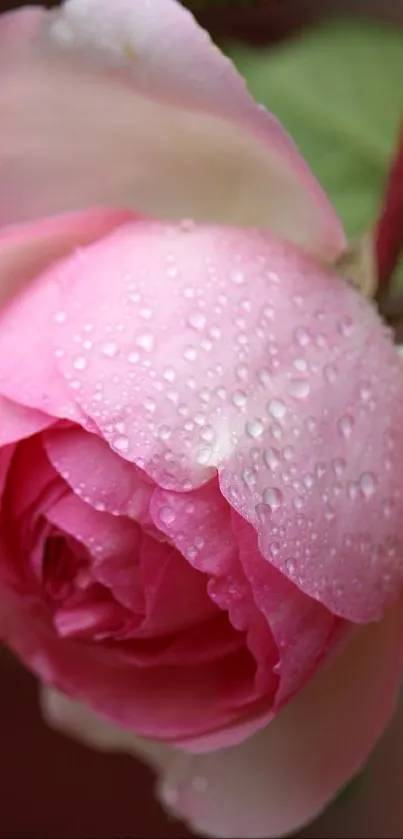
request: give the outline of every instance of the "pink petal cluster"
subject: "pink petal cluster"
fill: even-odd
[[[275,120],[254,103],[231,66],[175,0],[71,0],[51,15],[35,7],[0,18],[0,218],[0,274],[6,305],[0,315],[0,631],[3,638],[45,683],[77,700],[75,705],[53,693],[45,701],[65,704],[103,743],[147,753],[167,775],[163,798],[196,827],[217,836],[278,836],[308,820],[362,763],[391,715],[400,677],[403,618],[398,600],[403,580],[401,460],[403,449],[403,377],[395,349],[375,310],[323,264],[341,252],[344,242],[340,223],[290,140]],[[109,729],[80,706],[79,701],[121,728]]]

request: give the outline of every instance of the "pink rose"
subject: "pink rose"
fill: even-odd
[[[5,226],[0,237],[0,271],[15,294],[0,316],[1,636],[41,679],[131,733],[105,734],[112,742],[151,751],[161,769],[166,768],[165,799],[198,828],[215,835],[277,836],[308,820],[362,764],[393,711],[401,669],[403,616],[398,599],[403,581],[402,542],[397,536],[402,515],[403,379],[396,351],[376,312],[325,265],[341,252],[345,241],[337,218],[294,146],[273,117],[254,104],[233,68],[175,0],[71,0],[49,15],[35,6],[0,19],[0,216]],[[144,746],[133,734],[156,741]]]

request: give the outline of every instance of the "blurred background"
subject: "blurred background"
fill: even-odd
[[[237,63],[257,98],[271,108],[290,130],[338,208],[350,236],[357,235],[369,226],[379,211],[383,187],[403,111],[403,0],[237,0],[189,0],[188,5]],[[133,758],[98,754],[45,727],[39,713],[36,682],[7,652],[0,649],[0,740],[2,757],[0,839],[109,839],[190,837],[184,826],[166,817],[153,799],[153,774]],[[373,756],[358,786],[347,792],[317,823],[299,837],[403,837],[403,711],[396,719]],[[0,0],[0,12],[23,4],[15,0]]]

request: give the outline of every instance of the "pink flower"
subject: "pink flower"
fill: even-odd
[[[397,354],[374,309],[325,266],[345,245],[341,227],[321,190],[278,123],[252,101],[234,70],[175,0],[72,0],[50,15],[34,7],[0,19],[0,49],[0,219],[0,271],[13,298],[0,316],[1,634],[41,679],[128,731],[103,735],[122,745],[150,750],[167,777],[164,796],[196,827],[214,835],[279,836],[311,818],[363,762],[392,713],[400,675],[403,619],[399,602],[403,576],[402,543],[398,536],[403,507],[401,486],[403,381]],[[158,741],[144,746],[133,735]]]

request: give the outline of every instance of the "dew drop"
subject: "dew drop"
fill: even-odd
[[[176,375],[175,371],[173,367],[166,367],[163,371],[162,375],[165,380],[170,383],[174,383]]]
[[[297,327],[294,333],[294,338],[297,344],[302,347],[305,347],[309,345],[311,341],[311,334],[306,328],[302,327]]]
[[[152,309],[148,307],[144,307],[139,310],[139,314],[142,319],[148,320],[151,318],[152,314]]]
[[[211,456],[211,449],[206,447],[205,448],[201,448],[197,453],[196,459],[198,464],[203,465],[207,464],[208,463]]]
[[[352,481],[348,483],[347,490],[347,494],[349,498],[349,499],[354,501],[357,497],[359,488],[357,483],[356,483]]]
[[[338,330],[340,334],[344,337],[348,337],[352,334],[354,327],[354,320],[349,316],[347,316],[339,322],[338,326]]]
[[[276,471],[280,467],[281,463],[281,459],[280,454],[278,450],[272,447],[271,447],[265,451],[263,456],[265,461],[267,465],[271,471]]]
[[[285,563],[285,566],[286,570],[290,576],[294,576],[296,571],[295,561],[294,558],[288,558]]]
[[[116,355],[118,351],[118,346],[115,342],[109,341],[104,343],[101,349],[102,354],[107,357],[110,358],[114,358]]]
[[[245,393],[241,390],[237,390],[233,393],[232,397],[232,401],[235,406],[240,408],[244,407],[247,401],[247,397]]]
[[[283,457],[287,462],[292,460],[294,458],[295,454],[295,450],[291,445],[284,447],[282,454]]]
[[[170,506],[165,506],[161,508],[159,513],[159,517],[162,523],[168,525],[174,522],[176,516],[175,512]]]
[[[267,406],[267,410],[270,415],[275,419],[282,419],[286,412],[286,405],[282,400],[278,399],[272,399]]]
[[[206,317],[203,312],[195,309],[195,310],[189,313],[187,320],[189,326],[197,331],[201,331],[205,328],[206,322]]]
[[[127,452],[129,447],[129,439],[124,435],[120,435],[113,438],[112,443],[113,448],[120,452]]]
[[[360,487],[362,493],[365,498],[370,498],[375,493],[376,489],[377,482],[375,477],[372,473],[368,472],[364,472],[361,476],[359,483]]]
[[[78,370],[82,370],[86,369],[88,363],[86,358],[83,356],[78,356],[73,360],[73,365],[74,369]]]
[[[246,423],[245,429],[247,434],[254,439],[258,438],[262,435],[264,427],[262,422],[258,419],[254,419]]]
[[[346,414],[338,420],[337,426],[341,435],[344,439],[348,439],[351,435],[354,425],[354,420],[352,416]]]
[[[57,324],[61,324],[65,323],[67,319],[67,313],[63,311],[59,311],[55,313],[54,318],[54,319]]]
[[[292,379],[289,386],[290,395],[299,399],[305,399],[309,395],[310,391],[310,385],[307,379],[299,379]]]
[[[305,372],[309,366],[304,358],[297,357],[299,358],[294,359],[293,364],[294,368],[298,371],[301,372]]]
[[[185,346],[183,353],[183,357],[188,361],[192,362],[196,359],[197,355],[196,349],[192,346],[187,346],[186,348]]]
[[[236,285],[240,285],[245,281],[245,277],[242,271],[238,270],[232,270],[230,273],[230,280]]]
[[[264,503],[268,505],[272,511],[278,509],[281,505],[283,501],[283,496],[281,492],[278,488],[274,487],[269,487],[264,490],[263,495],[263,499]]]
[[[346,462],[344,459],[340,458],[336,458],[332,461],[332,465],[333,471],[336,477],[339,478],[342,476],[345,470],[346,466]]]
[[[272,379],[272,376],[270,372],[267,368],[263,368],[258,371],[257,376],[262,385],[266,386],[271,383]]]
[[[145,331],[137,336],[136,341],[137,345],[141,347],[145,351],[149,352],[153,349],[155,342],[155,337],[151,331]]]
[[[371,386],[369,382],[362,382],[359,389],[359,394],[361,399],[364,403],[368,402],[372,395],[372,391]]]
[[[275,541],[271,543],[269,548],[271,556],[275,557],[279,554],[281,547],[280,548],[280,543],[276,541]]]
[[[200,436],[203,441],[208,442],[213,442],[213,441],[215,437],[215,433],[212,427],[210,426],[204,426],[201,430],[200,432]]]
[[[172,431],[170,427],[166,425],[161,425],[158,431],[158,437],[162,440],[166,441],[167,440],[172,436]]]
[[[128,360],[130,364],[136,364],[138,363],[140,358],[139,353],[135,352],[131,352],[128,356]]]

